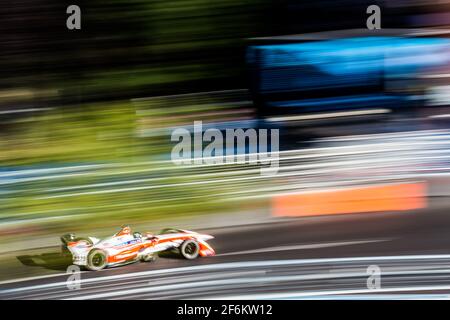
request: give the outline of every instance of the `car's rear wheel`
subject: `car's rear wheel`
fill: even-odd
[[[105,251],[98,249],[94,249],[89,252],[87,259],[87,266],[86,264],[87,269],[93,271],[97,271],[105,268],[107,264],[107,255]]]
[[[192,260],[197,258],[199,254],[199,250],[200,248],[198,242],[194,240],[186,240],[181,244],[180,249],[180,253],[185,259]]]

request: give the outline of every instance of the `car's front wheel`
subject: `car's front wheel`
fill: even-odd
[[[87,266],[86,264],[87,269],[93,271],[97,271],[102,269],[106,267],[107,263],[107,255],[105,251],[98,249],[94,249],[89,252],[87,259]]]
[[[191,260],[196,259],[199,255],[199,250],[200,248],[198,242],[194,240],[186,240],[181,244],[180,249],[180,254],[186,259]]]

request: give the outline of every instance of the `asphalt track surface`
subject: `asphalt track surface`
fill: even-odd
[[[137,263],[95,272],[81,272],[79,282],[68,274],[57,273],[53,275],[0,284],[0,299],[189,299],[331,299],[424,298],[449,298],[450,288],[450,213],[445,206],[446,200],[436,198],[428,209],[405,212],[358,214],[282,220],[273,223],[230,228],[202,230],[215,236],[210,242],[217,252],[217,256],[189,261],[166,255],[151,263]],[[380,278],[369,276],[380,273]]]

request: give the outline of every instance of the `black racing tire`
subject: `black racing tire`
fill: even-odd
[[[104,269],[107,265],[108,256],[106,252],[100,249],[92,249],[89,253],[87,257],[87,261],[86,268],[89,270],[94,271],[98,271]]]
[[[180,249],[180,255],[186,259],[191,260],[196,259],[199,255],[200,247],[197,241],[190,239],[185,241],[181,244]]]

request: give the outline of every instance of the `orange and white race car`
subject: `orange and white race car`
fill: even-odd
[[[149,262],[154,261],[159,253],[166,251],[173,251],[185,258],[191,260],[200,256],[202,257],[215,255],[215,251],[206,241],[214,238],[213,236],[199,233],[187,230],[175,229],[164,229],[159,234],[155,235],[148,233],[142,234],[138,232],[132,233],[130,226],[123,226],[120,231],[110,237],[101,240],[94,237],[77,237],[73,234],[66,234],[61,237],[63,254],[71,255],[73,264],[86,267],[89,270],[97,271],[107,267],[117,266],[139,261]]]

